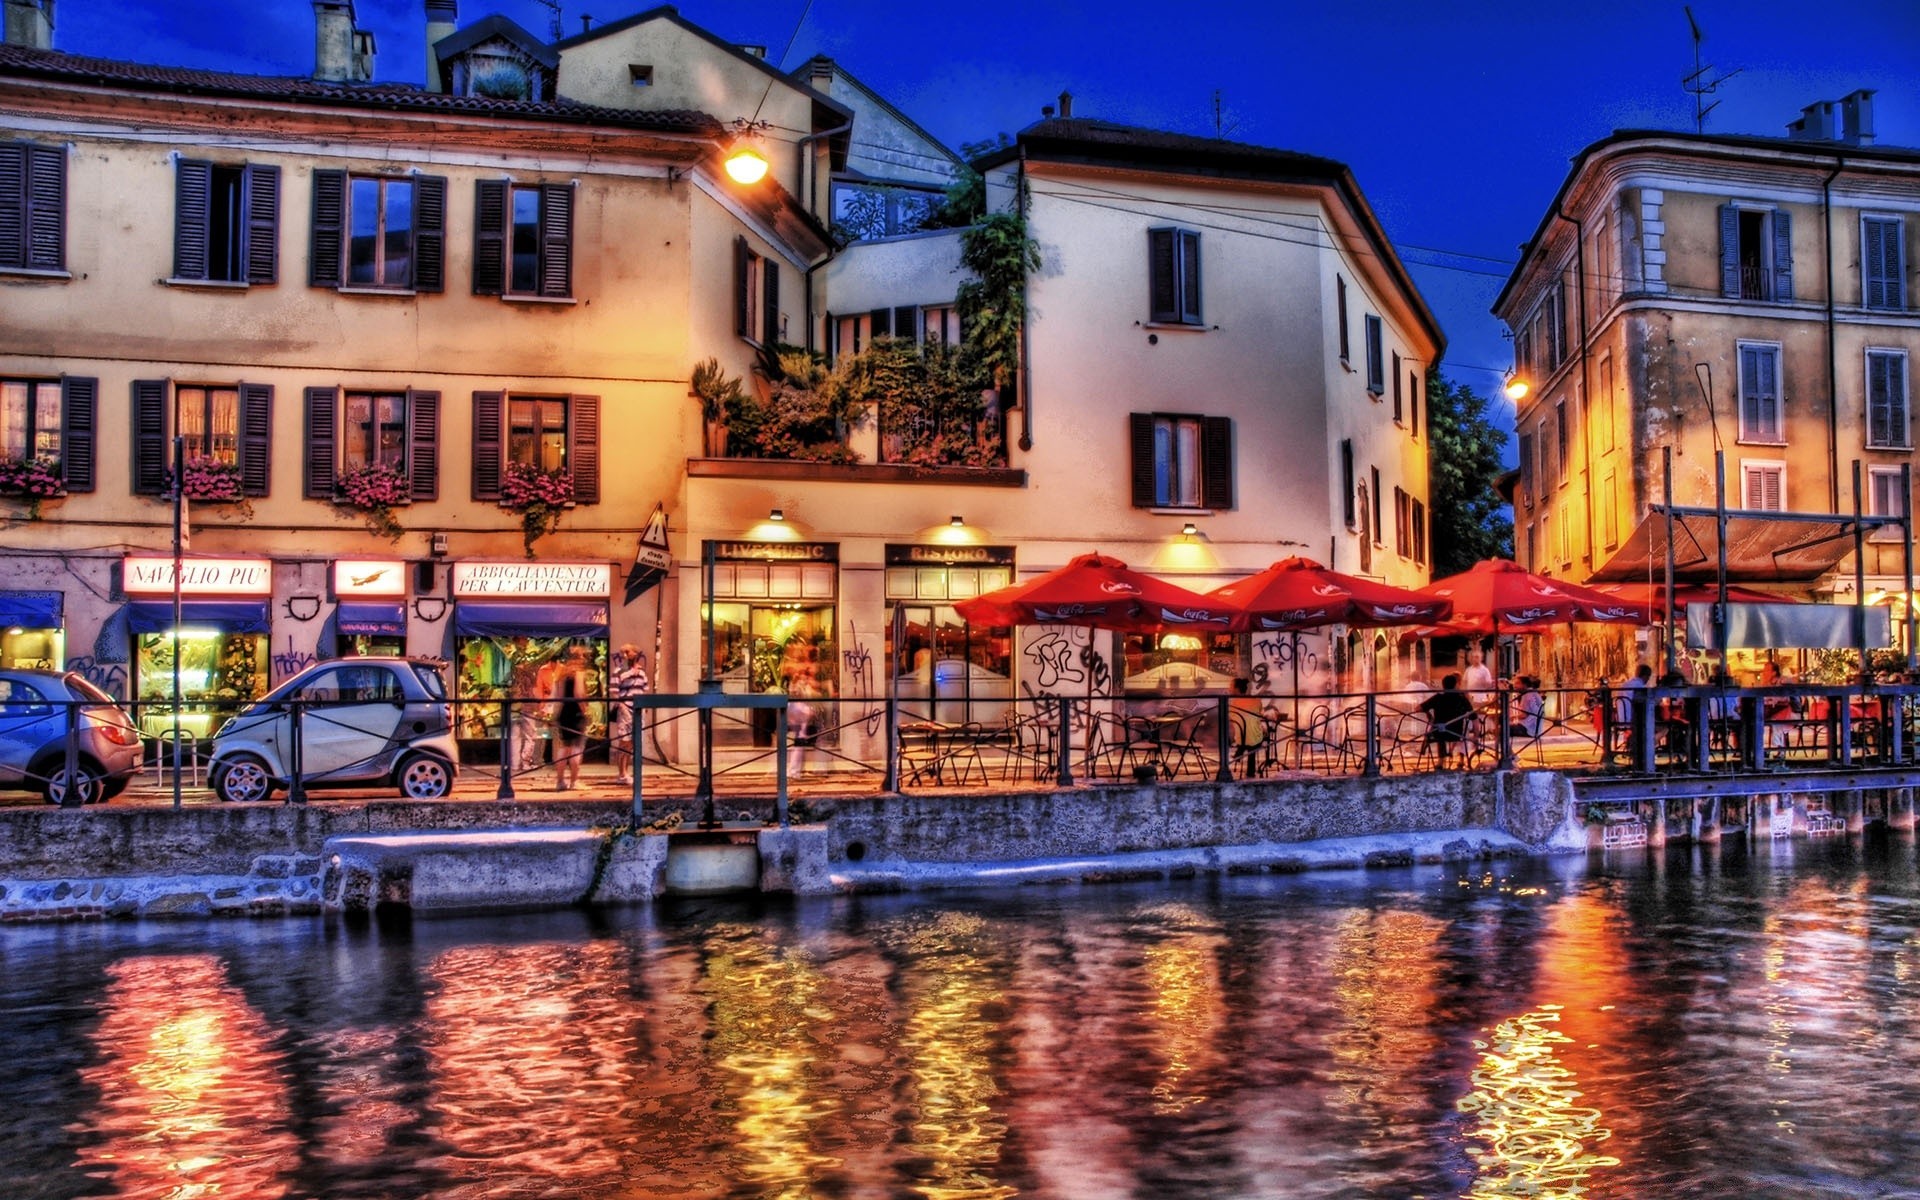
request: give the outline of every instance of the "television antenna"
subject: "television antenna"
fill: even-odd
[[[1701,62],[1701,48],[1704,36],[1692,13],[1690,5],[1684,7],[1692,37],[1694,53],[1694,70],[1683,78],[1683,89],[1694,96],[1696,133],[1703,133],[1705,117],[1721,102],[1703,103],[1706,96],[1716,91],[1720,85],[1741,72],[1738,68],[1710,80],[1706,77],[1715,69]]]
[[[550,11],[549,33],[552,41],[557,42],[565,37],[563,25],[561,0],[536,0],[534,1]]]

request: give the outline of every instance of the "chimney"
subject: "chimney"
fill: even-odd
[[[1872,106],[1873,89],[1859,89],[1838,101],[1824,101],[1806,106],[1801,117],[1787,126],[1791,140],[1830,141],[1859,146],[1873,145],[1874,140]]]
[[[1807,106],[1803,109],[1802,116],[1787,126],[1790,140],[1834,141],[1833,120],[1833,102],[1822,101]]]
[[[314,79],[327,81],[359,83],[371,81],[375,46],[372,33],[358,28],[352,0],[314,0],[316,43]]]
[[[4,44],[49,51],[52,47],[52,0],[5,0],[4,17]]]
[[[425,0],[426,73],[425,80],[426,90],[434,92],[446,92],[449,82],[443,75],[436,47],[438,42],[454,33],[457,26],[457,0]]]
[[[763,60],[767,59],[767,49],[766,45],[740,43],[736,47],[739,51],[751,57]]]
[[[1072,96],[1070,92],[1063,90],[1059,97],[1059,116],[1063,119],[1070,119],[1072,115]]]
[[[1842,120],[1841,136],[1847,143],[1858,146],[1871,146],[1875,138],[1873,127],[1872,100],[1875,93],[1874,89],[1858,89],[1840,101]]]

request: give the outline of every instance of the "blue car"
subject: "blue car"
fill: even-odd
[[[71,787],[81,803],[98,803],[122,792],[140,767],[142,750],[139,732],[131,719],[113,699],[79,674],[46,670],[0,669],[0,787],[39,791],[50,804],[66,802]],[[67,736],[70,727],[75,731],[75,775],[69,780],[67,765]]]

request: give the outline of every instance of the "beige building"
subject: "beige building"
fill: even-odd
[[[1874,145],[1870,91],[1809,107],[1782,138],[1622,131],[1581,151],[1493,311],[1514,331],[1516,372],[1531,388],[1517,406],[1519,477],[1514,500],[1517,555],[1524,565],[1572,581],[1658,579],[1666,568],[1647,512],[1663,500],[1669,452],[1675,505],[1713,506],[1715,451],[1724,451],[1726,503],[1735,509],[1894,515],[1906,511],[1900,469],[1912,463],[1911,360],[1920,350],[1914,267],[1906,246],[1920,216],[1920,152]],[[1845,561],[1762,569],[1735,559],[1735,576],[1798,593],[1853,599],[1854,571],[1849,538]],[[1869,591],[1898,589],[1905,549],[1892,530],[1880,530],[1865,551]],[[1681,552],[1680,578],[1712,578],[1713,560]]]

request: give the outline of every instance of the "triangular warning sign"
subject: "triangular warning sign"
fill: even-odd
[[[626,579],[624,603],[631,603],[662,580],[673,565],[668,539],[667,518],[663,505],[657,505],[639,539],[634,562]]]

